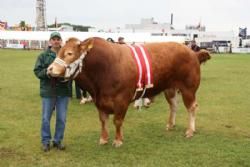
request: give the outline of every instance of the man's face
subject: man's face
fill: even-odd
[[[50,41],[51,47],[56,48],[62,47],[61,46],[62,42],[61,38],[57,37],[54,37],[50,39]]]

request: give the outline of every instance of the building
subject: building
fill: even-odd
[[[125,26],[125,30],[127,30],[129,32],[134,32],[132,33],[139,32],[149,32],[155,34],[163,34],[167,31],[169,31],[174,28],[172,26],[170,23],[159,23],[154,20],[154,18],[145,18],[140,20],[142,21],[138,24],[126,24]]]
[[[156,35],[161,35],[170,30],[173,29],[172,25],[169,23],[159,23],[154,20],[154,18],[142,18],[139,24],[127,24],[126,23],[125,28],[118,27],[114,28],[110,28],[106,29],[102,27],[100,29],[99,27],[95,28],[89,28],[89,32],[100,32],[117,33],[152,33]]]
[[[74,31],[73,28],[73,26],[66,25],[62,25],[62,26],[54,28],[48,28],[48,31],[66,31],[67,32]]]

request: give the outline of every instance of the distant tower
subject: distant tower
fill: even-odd
[[[45,31],[47,28],[46,13],[46,4],[45,0],[36,0],[36,30],[39,31]]]
[[[171,26],[173,26],[173,13],[171,13]]]

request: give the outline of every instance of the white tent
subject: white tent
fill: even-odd
[[[60,32],[62,37],[64,41],[71,37],[75,37],[81,40],[83,40],[90,37],[101,37],[105,39],[110,38],[112,38],[115,42],[120,37],[124,37],[126,43],[131,43],[135,42],[135,43],[156,42],[162,42],[173,41],[182,43],[185,41],[185,37],[169,36],[153,36],[152,37],[150,33],[114,33],[94,32],[62,32],[64,31]],[[41,42],[49,41],[48,40],[51,33],[50,31],[0,31],[0,40],[6,40],[8,45],[10,42],[10,40],[16,40],[20,42],[21,41],[32,41],[39,41],[39,48],[41,48]]]

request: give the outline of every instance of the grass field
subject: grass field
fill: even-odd
[[[0,50],[0,164],[1,167],[12,166],[24,167],[45,166],[76,167],[80,166],[87,167],[100,166],[114,167],[112,166],[123,167],[127,166],[150,167],[180,167],[185,166],[204,167],[235,167],[250,166],[250,61],[250,55],[245,54],[219,55],[213,55],[213,58],[202,67],[202,77],[201,84],[197,96],[199,104],[199,110],[197,114],[197,132],[192,139],[185,139],[184,134],[187,124],[187,113],[184,108],[180,97],[180,105],[177,115],[177,126],[173,131],[167,132],[165,130],[166,121],[168,114],[168,108],[162,94],[158,96],[154,104],[148,109],[144,109],[140,112],[134,110],[131,105],[127,114],[124,125],[124,134],[125,138],[123,147],[117,148],[113,148],[111,145],[114,135],[114,129],[111,118],[109,125],[111,136],[110,144],[103,146],[98,145],[100,129],[98,114],[93,104],[79,105],[79,101],[73,98],[70,103],[64,142],[67,148],[64,152],[53,150],[47,153],[42,152],[40,145],[41,104],[41,100],[39,96],[39,84],[38,80],[33,73],[33,67],[39,51]],[[53,121],[52,125],[54,125],[54,116]]]

